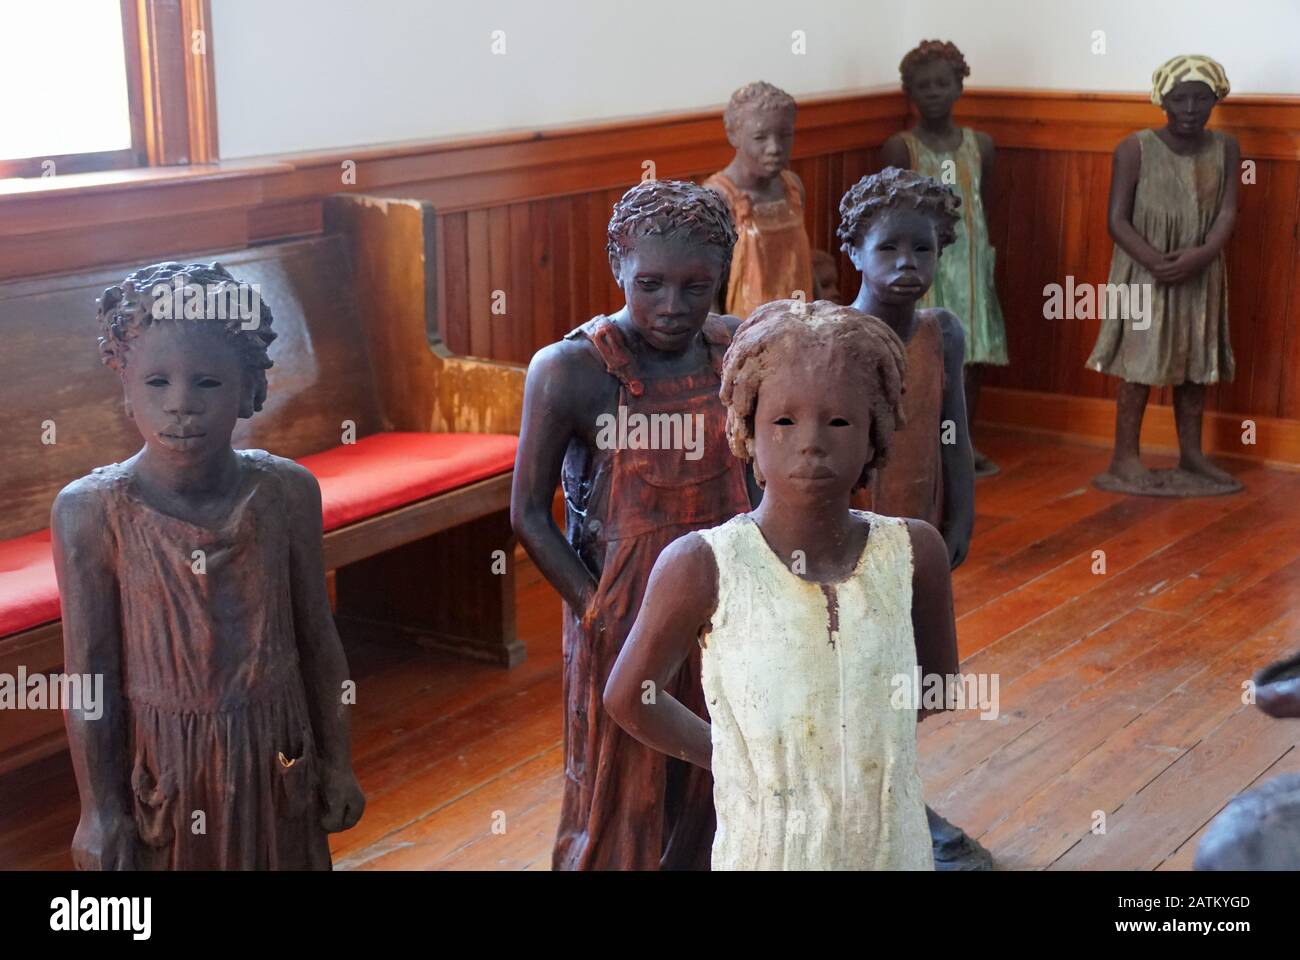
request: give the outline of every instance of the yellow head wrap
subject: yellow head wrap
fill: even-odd
[[[1180,55],[1172,58],[1161,66],[1153,73],[1152,80],[1153,87],[1151,97],[1152,102],[1158,106],[1162,104],[1163,99],[1177,83],[1185,81],[1201,81],[1209,86],[1218,100],[1222,100],[1231,91],[1224,67],[1216,61],[1203,55]]]

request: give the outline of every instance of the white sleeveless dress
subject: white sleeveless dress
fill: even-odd
[[[717,828],[712,851],[713,870],[933,870],[931,843],[916,760],[916,710],[891,707],[895,676],[911,678],[917,664],[911,619],[912,559],[910,540],[904,520],[854,510],[870,524],[870,536],[854,571],[845,581],[825,588],[797,577],[774,553],[747,513],[699,533],[712,549],[719,575],[717,609],[702,645],[702,683],[711,719]],[[832,596],[838,611],[833,624],[830,612]]]

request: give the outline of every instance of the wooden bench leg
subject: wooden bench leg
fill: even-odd
[[[338,569],[336,580],[337,604],[336,616],[342,633],[408,638],[423,646],[512,667],[525,660],[525,648],[516,635],[514,538],[507,511],[501,511]]]

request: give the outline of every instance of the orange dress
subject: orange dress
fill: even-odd
[[[781,171],[786,194],[782,200],[757,204],[728,177],[719,171],[703,184],[722,195],[730,207],[738,236],[733,252],[725,306],[729,314],[746,319],[759,305],[775,300],[792,298],[795,291],[803,291],[805,301],[815,299],[810,243],[805,229],[803,206],[795,176],[789,171]]]

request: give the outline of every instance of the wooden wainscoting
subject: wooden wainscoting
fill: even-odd
[[[590,316],[613,309],[621,301],[606,264],[604,232],[613,201],[653,163],[658,177],[700,178],[723,166],[731,156],[718,109],[537,131],[271,157],[171,171],[125,171],[0,184],[0,279],[73,270],[131,259],[144,262],[322,231],[324,197],[344,191],[428,201],[439,211],[435,248],[439,329],[452,352],[519,362]],[[1163,120],[1144,95],[969,89],[959,103],[958,121],[992,133],[999,146],[998,172],[989,212],[1012,364],[987,375],[989,387],[1014,392],[980,410],[982,421],[1016,408],[1015,424],[1091,436],[1097,422],[1097,405],[1019,403],[1021,392],[1109,402],[1117,383],[1083,367],[1099,326],[1098,320],[1043,320],[1043,287],[1052,283],[1106,281],[1112,248],[1105,224],[1112,149],[1125,134]],[[1278,423],[1283,438],[1300,425],[1300,257],[1300,97],[1232,97],[1215,112],[1214,125],[1236,134],[1255,179],[1241,188],[1239,221],[1228,249],[1232,338],[1238,369],[1235,381],[1211,389],[1207,407],[1226,425],[1250,416]],[[839,197],[856,178],[877,168],[879,144],[907,123],[907,102],[895,88],[805,98],[800,104],[793,166],[807,185],[808,230],[815,246],[833,251]],[[1267,457],[1300,463],[1294,442],[1276,444]],[[848,259],[840,256],[841,286],[846,297],[857,287]],[[492,313],[494,290],[504,292],[505,313]],[[1153,400],[1169,403],[1168,389]],[[1259,456],[1261,448],[1233,451]]]
[[[971,90],[960,100],[959,121],[991,132],[998,144],[998,173],[989,215],[991,238],[998,251],[998,288],[1007,324],[1011,366],[992,371],[986,381],[990,386],[1070,397],[1114,399],[1118,381],[1084,368],[1100,326],[1100,320],[1044,320],[1044,286],[1074,277],[1075,284],[1106,282],[1113,247],[1106,228],[1112,150],[1124,134],[1161,123],[1164,115],[1143,96]],[[1238,221],[1228,248],[1230,321],[1238,374],[1232,383],[1219,384],[1208,392],[1207,409],[1227,414],[1300,421],[1300,308],[1294,301],[1300,289],[1300,98],[1232,97],[1216,111],[1213,125],[1239,137],[1243,160],[1254,161],[1254,182],[1240,186]],[[1016,423],[1088,436],[1098,408],[1084,404],[1018,404]],[[1293,442],[1278,443],[1277,458],[1300,463],[1300,451]],[[1166,388],[1153,395],[1153,402],[1169,404],[1172,392]],[[980,411],[981,419],[998,418],[990,400],[990,409]],[[1259,454],[1236,445],[1222,452]],[[1000,403],[997,411],[1007,412],[1012,404]]]

